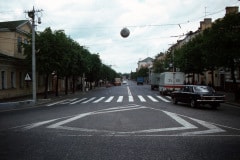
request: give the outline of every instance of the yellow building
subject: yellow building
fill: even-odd
[[[28,37],[31,33],[31,23],[27,20],[20,20],[17,21],[0,22],[0,99],[9,98],[26,95],[32,94],[31,82],[25,81],[25,76],[29,71],[26,67],[24,60],[24,50],[21,43],[28,43]]]

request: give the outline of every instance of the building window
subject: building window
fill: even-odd
[[[22,53],[22,37],[18,37],[18,44],[17,42],[18,53]]]
[[[24,44],[28,44],[28,39],[25,38],[24,40]]]
[[[15,83],[16,81],[15,76],[15,72],[11,72],[11,80],[10,78],[11,82],[11,88],[15,88]]]
[[[5,89],[6,87],[6,78],[5,71],[1,71],[1,89]]]

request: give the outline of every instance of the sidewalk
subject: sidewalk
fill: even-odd
[[[230,92],[218,92],[226,95],[226,103],[229,104],[240,107],[240,99],[237,103],[235,100],[235,96],[234,93]]]
[[[32,97],[32,95],[21,97],[16,98],[12,99],[2,100],[0,102],[0,112],[3,111],[18,109],[28,108],[35,107],[48,103],[65,99],[69,97],[76,96],[80,96],[85,94],[87,92],[78,91],[74,93],[70,93],[67,95],[66,96],[64,92],[60,92],[59,95],[60,96],[55,96],[55,94],[53,93],[48,94],[47,100],[46,98],[45,100],[43,94],[37,95],[37,100],[35,104],[34,103]]]

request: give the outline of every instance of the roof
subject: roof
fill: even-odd
[[[153,58],[149,57],[145,58],[144,60],[138,61],[141,62],[146,62],[153,61]]]
[[[8,61],[19,60],[17,61],[22,61],[23,59],[18,58],[10,56],[7,55],[0,52],[0,60]]]
[[[6,30],[15,31],[16,30],[23,25],[27,23],[29,23],[29,21],[27,20],[20,20],[16,21],[12,21],[0,22],[0,30]]]

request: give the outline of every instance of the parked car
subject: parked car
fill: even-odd
[[[176,104],[179,102],[186,103],[190,104],[191,107],[197,107],[201,104],[208,104],[212,106],[212,108],[216,108],[220,106],[220,103],[224,103],[225,101],[225,95],[215,92],[215,90],[211,87],[207,86],[195,85],[184,85],[180,90],[172,92],[171,96],[174,104]]]

